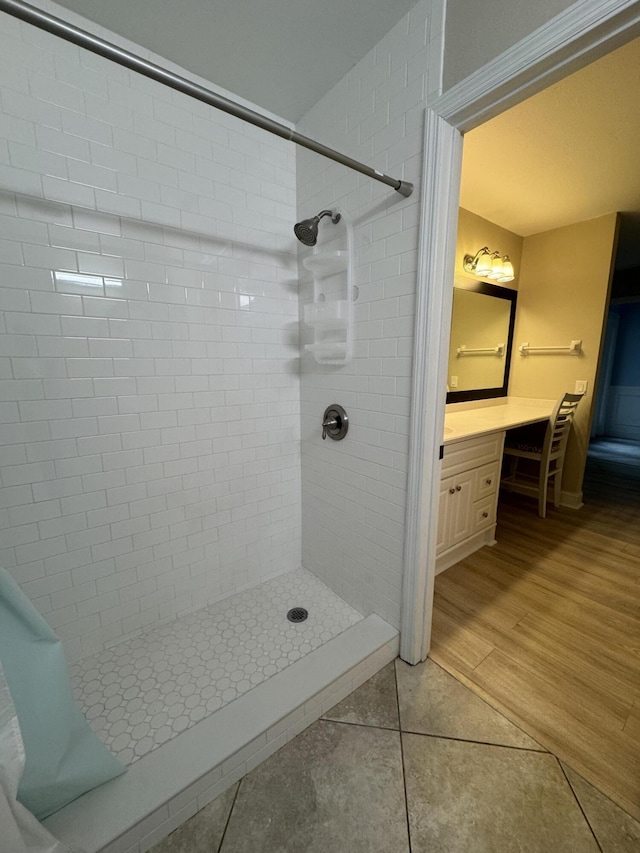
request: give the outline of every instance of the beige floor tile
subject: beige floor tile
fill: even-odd
[[[392,662],[370,679],[341,702],[324,715],[324,719],[395,729],[399,729],[398,716],[398,709],[394,663]]]
[[[220,853],[374,853],[409,853],[399,732],[320,720],[247,776],[242,782]]]
[[[415,666],[396,660],[401,727],[403,731],[408,731],[530,749],[543,749],[521,730],[433,662],[429,660]]]
[[[580,776],[569,768],[563,765],[568,778],[596,837],[604,853],[638,853],[640,849],[640,824],[629,815]]]
[[[549,754],[410,734],[402,734],[412,848],[412,853],[510,853],[556,853],[598,853],[598,847],[556,759]]]
[[[222,839],[239,783],[236,783],[178,828],[162,842],[152,848],[151,853],[216,853]]]

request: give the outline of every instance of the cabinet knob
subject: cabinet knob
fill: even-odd
[[[492,480],[493,479],[489,478],[485,480],[487,485],[491,485],[492,484]]]
[[[462,488],[460,485],[456,485],[455,490],[456,492],[460,492]]]
[[[450,494],[455,494],[455,490],[454,488],[450,488],[449,491]]]
[[[486,511],[482,513],[482,517],[484,518],[488,518],[488,511],[487,513]]]

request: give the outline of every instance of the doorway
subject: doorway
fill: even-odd
[[[440,448],[444,426],[448,333],[450,325],[462,154],[462,134],[470,130],[634,38],[640,30],[640,14],[636,0],[604,0],[585,17],[585,2],[576,2],[564,15],[561,41],[550,27],[536,32],[437,99],[426,109],[421,221],[423,225],[419,250],[411,424],[404,563],[401,638],[401,658],[413,664],[425,659],[429,651],[434,583]]]
[[[451,220],[453,216],[451,197],[457,198],[455,191],[455,183],[460,174],[455,172],[455,161],[460,155],[460,137],[456,135],[456,127],[447,122],[440,124],[442,116],[428,116],[427,129],[427,150],[431,149],[431,154],[442,163],[445,159],[451,170],[447,178],[428,173],[436,168],[432,163],[426,171],[425,187],[444,193],[440,198],[442,210],[449,219],[449,231],[446,242],[451,246]],[[447,306],[446,297],[440,296],[441,326],[440,330],[429,327],[423,331],[423,339],[428,345],[423,348],[429,352],[432,362],[430,366],[419,365],[423,375],[437,378],[437,387],[443,392],[446,359],[442,353],[442,336],[448,337],[450,305]],[[425,657],[429,647],[432,614],[430,606],[432,601],[433,579],[432,568],[433,532],[430,524],[424,532],[421,548],[430,570],[425,573],[422,590],[415,582],[411,588],[408,583],[406,588],[413,593],[417,591],[424,594],[423,643],[420,652],[421,657]],[[436,289],[447,287],[453,278],[450,261],[446,256],[434,259],[432,255],[438,248],[434,241],[437,230],[434,226],[426,237],[426,241],[432,253],[423,253],[424,268],[432,287]],[[439,446],[444,416],[444,393],[440,393],[440,399],[429,401],[436,411],[441,410],[436,417],[427,418],[425,422],[426,427],[432,427],[431,433],[425,436],[424,447],[428,447],[431,438],[431,448]],[[422,510],[421,517],[433,520],[434,512],[428,513],[436,507],[427,483],[424,489],[421,506]],[[424,469],[432,474],[437,468],[427,451]],[[464,130],[470,129],[465,123],[467,119],[461,118],[457,128]],[[425,300],[433,308],[437,300],[432,294],[429,301]],[[406,636],[404,653],[408,648],[411,636]],[[621,762],[625,763],[624,750],[621,751]],[[629,801],[623,801],[624,805],[629,808]],[[475,120],[475,127],[482,122]],[[433,137],[429,146],[430,133]],[[629,543],[631,548],[635,547],[633,543]],[[441,147],[439,151],[436,139]],[[415,553],[420,553],[419,546]],[[603,46],[599,42],[599,50]],[[426,396],[422,394],[423,402]]]

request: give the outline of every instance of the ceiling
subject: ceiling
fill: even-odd
[[[640,266],[640,39],[636,39],[465,135],[461,198],[461,206],[524,237],[615,211],[623,212],[617,267]],[[58,0],[62,5],[293,123],[297,121],[328,91],[415,5],[413,0],[189,0]]]
[[[416,0],[255,0],[57,0],[64,6],[283,118],[296,122],[362,58],[415,4]]]
[[[617,267],[622,269],[640,265],[640,37],[493,119],[465,136],[462,175],[461,206],[521,236],[527,236],[616,211],[623,212]]]

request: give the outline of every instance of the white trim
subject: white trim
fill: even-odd
[[[498,543],[495,537],[496,525],[494,522],[489,528],[474,535],[439,555],[436,561],[436,566],[435,575],[439,574],[455,564],[469,556],[484,546],[493,546]]]
[[[573,510],[579,510],[584,506],[583,501],[583,493],[581,489],[579,492],[571,492],[563,490],[562,489],[560,497],[560,506],[566,508]]]
[[[444,405],[426,405],[429,389],[435,389],[436,401],[445,399],[448,352],[441,344],[448,341],[453,291],[447,284],[454,276],[454,253],[447,250],[456,240],[462,149],[462,138],[458,131],[431,110],[427,110],[424,141],[425,163],[423,170],[421,229],[419,248],[411,419],[403,585],[403,603],[401,615],[401,657],[414,665],[423,659],[422,648],[424,634],[430,636],[434,575],[425,571],[425,555],[433,551],[430,543],[435,541],[437,524],[438,490],[440,476],[439,445],[433,437],[444,435]]]
[[[439,470],[436,451],[442,441],[444,419],[446,354],[448,346],[457,214],[461,165],[461,131],[467,131],[628,41],[640,32],[640,0],[580,0],[429,105],[426,122],[421,210],[422,227],[418,261],[411,428],[407,500],[401,633],[401,657],[412,664],[424,659],[429,651],[435,570],[435,525],[439,495]]]
[[[442,117],[463,132],[470,130],[630,40],[640,33],[640,3],[636,0],[578,0],[578,1],[499,56],[450,89],[431,106]]]

